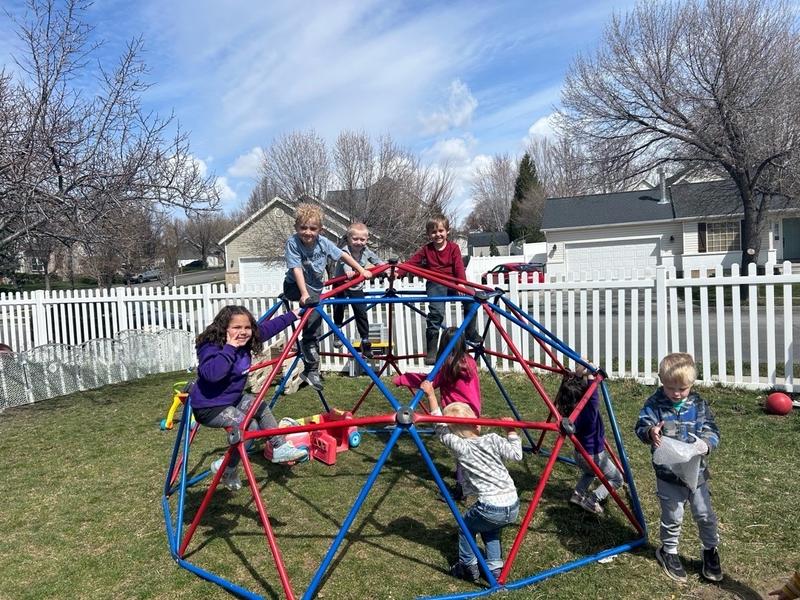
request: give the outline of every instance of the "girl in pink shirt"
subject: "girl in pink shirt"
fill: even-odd
[[[471,407],[477,418],[481,413],[481,401],[480,384],[477,363],[467,352],[465,339],[462,334],[457,339],[451,352],[445,359],[439,371],[431,382],[433,387],[439,389],[441,397],[441,405],[445,407],[454,402],[463,402]],[[414,390],[419,388],[428,376],[423,373],[408,373],[395,376],[392,381],[396,386],[406,386]],[[442,334],[438,350],[437,361],[458,330],[454,327],[449,327]],[[453,493],[454,500],[463,499],[462,482],[463,477],[461,467],[457,464],[456,475],[457,486]]]
[[[445,407],[452,402],[462,402],[468,404],[479,418],[481,411],[481,403],[480,384],[477,363],[468,352],[463,334],[456,341],[452,351],[446,358],[432,382],[434,388],[438,388],[441,396],[441,405]],[[398,386],[406,386],[415,391],[428,376],[423,373],[407,373],[393,377],[393,383]],[[457,331],[456,327],[450,327],[445,330],[441,337],[437,357],[437,362],[439,357]]]

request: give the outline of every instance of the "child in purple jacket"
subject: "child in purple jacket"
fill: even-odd
[[[575,421],[575,436],[614,489],[623,486],[623,477],[612,460],[605,451],[604,427],[599,410],[599,401],[598,388],[596,388]],[[600,504],[609,494],[608,488],[601,484],[593,491],[589,491],[589,487],[595,482],[596,478],[594,471],[575,448],[574,458],[583,473],[570,498],[570,502],[592,513],[599,514],[604,511]],[[581,367],[579,372],[564,374],[554,403],[563,417],[568,416],[575,408],[587,390],[590,384],[585,370]]]
[[[259,353],[263,347],[263,342],[287,328],[297,317],[297,311],[284,314],[257,324],[252,314],[243,306],[226,306],[220,310],[210,325],[195,340],[198,362],[197,379],[190,394],[194,417],[200,424],[210,427],[239,427],[256,397],[251,394],[243,394],[253,353]],[[306,449],[296,448],[282,436],[274,436],[269,441],[273,447],[273,463],[283,463],[307,458]],[[266,403],[261,403],[248,426],[249,430],[278,428],[278,424]],[[239,456],[234,452],[220,482],[230,490],[239,490],[241,486],[238,470]],[[223,463],[221,458],[212,463],[211,469],[215,474]]]

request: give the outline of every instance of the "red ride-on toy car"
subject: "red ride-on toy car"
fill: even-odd
[[[295,447],[305,447],[308,451],[310,457],[326,464],[331,465],[335,464],[338,453],[359,446],[361,439],[361,435],[356,426],[344,426],[325,430],[320,430],[290,433],[285,436],[287,440],[292,442]],[[284,427],[332,422],[352,419],[352,413],[348,411],[341,411],[333,408],[331,411],[296,420],[288,418],[281,419],[278,427]],[[264,449],[264,455],[269,461],[272,457],[272,444],[266,443]]]

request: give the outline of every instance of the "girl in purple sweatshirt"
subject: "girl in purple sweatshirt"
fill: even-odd
[[[623,477],[605,450],[604,426],[599,410],[598,388],[596,387],[586,404],[575,420],[575,436],[615,490],[623,484]],[[592,513],[599,514],[604,511],[600,503],[610,494],[605,485],[600,485],[593,491],[589,491],[589,487],[595,482],[596,476],[589,465],[575,448],[574,455],[576,462],[581,469],[582,474],[569,501]],[[589,387],[589,381],[585,370],[581,372],[571,372],[565,373],[555,399],[555,405],[563,417],[568,416],[574,409]]]
[[[200,424],[210,427],[239,427],[256,397],[251,394],[243,394],[253,353],[259,353],[263,347],[263,342],[287,328],[297,317],[297,311],[283,314],[258,324],[245,306],[226,306],[220,310],[210,325],[195,340],[198,362],[197,379],[190,393],[192,407],[195,418]],[[281,463],[304,459],[307,455],[306,450],[295,447],[281,436],[274,436],[269,441],[273,447],[272,462]],[[261,403],[248,426],[249,430],[277,428],[278,424],[266,403]],[[239,455],[234,453],[220,482],[231,490],[241,489],[241,483],[238,473]],[[212,473],[218,471],[222,462],[222,457],[212,464]]]

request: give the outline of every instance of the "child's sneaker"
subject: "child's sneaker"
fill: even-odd
[[[341,349],[343,346],[343,342],[340,338],[336,337],[334,337],[333,343],[333,347],[337,349]]]
[[[723,579],[723,575],[718,552],[716,548],[703,549],[702,571],[701,572],[703,577],[709,581],[718,582]]]
[[[583,495],[576,491],[573,491],[573,492],[569,500],[569,502],[578,506],[582,507],[583,499]]]
[[[242,486],[238,471],[238,467],[227,467],[220,479],[220,483],[230,491],[238,491]],[[216,474],[220,468],[224,458],[220,458],[211,464],[211,470],[212,474]]]
[[[362,340],[360,348],[362,356],[367,359],[373,359],[374,355],[372,351],[372,343],[368,340]]]
[[[304,448],[296,448],[289,440],[283,444],[273,449],[271,462],[276,463],[284,463],[304,460],[308,458],[308,451]]]
[[[466,565],[459,561],[450,567],[449,572],[451,576],[471,582],[477,582],[480,576],[478,565],[477,563]]]
[[[580,507],[589,512],[595,514],[602,514],[604,510],[597,500],[595,495],[592,493],[590,493],[584,496],[583,496],[579,505]]]
[[[666,575],[670,578],[680,583],[685,583],[687,580],[687,574],[677,554],[671,554],[663,551],[663,547],[660,547],[656,550],[655,555],[656,559],[662,567]]]
[[[299,377],[304,382],[318,391],[322,391],[324,388],[320,375],[318,371],[310,371],[301,373]]]

